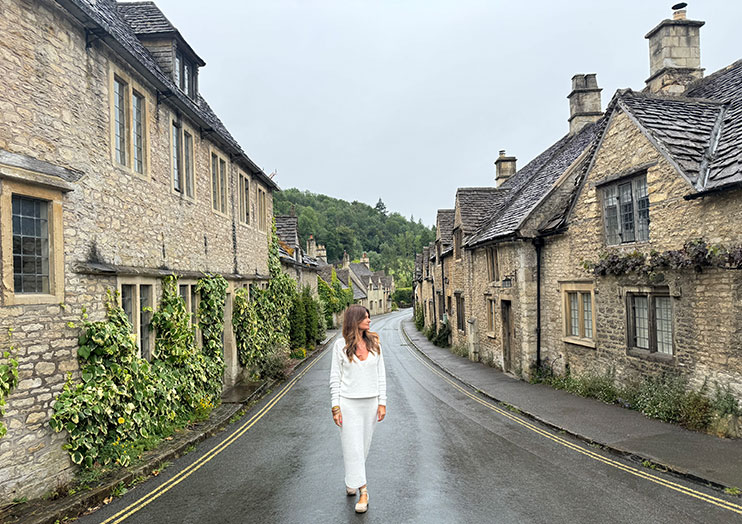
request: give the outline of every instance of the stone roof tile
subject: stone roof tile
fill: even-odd
[[[455,217],[455,209],[439,209],[437,213],[436,223],[437,233],[443,246],[449,246],[452,242],[452,235]]]
[[[558,179],[590,145],[595,139],[598,126],[591,124],[586,126],[574,135],[566,135],[526,165],[500,187],[507,196],[498,210],[472,235],[466,240],[466,245],[470,247],[502,237],[513,235]]]

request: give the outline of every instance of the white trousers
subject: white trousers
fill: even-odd
[[[365,485],[366,481],[365,461],[368,454],[375,426],[377,421],[378,397],[360,398],[348,398],[340,397],[339,402],[342,414],[341,441],[345,471],[345,483],[347,487],[355,489]]]

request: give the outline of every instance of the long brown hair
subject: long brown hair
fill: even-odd
[[[349,361],[352,362],[354,357],[357,345],[357,337],[359,330],[358,326],[365,318],[367,314],[370,318],[370,313],[368,309],[361,305],[354,304],[349,306],[346,310],[343,317],[343,322],[342,333],[346,343],[345,351]],[[376,354],[380,352],[379,337],[377,333],[366,330],[361,335],[369,352]]]

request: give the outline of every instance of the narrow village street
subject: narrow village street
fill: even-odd
[[[400,331],[400,323],[410,312],[399,312],[372,319],[371,329],[381,335],[388,377],[389,407],[388,418],[377,427],[368,462],[370,509],[366,515],[354,514],[354,498],[345,496],[338,433],[330,418],[328,380],[330,364],[327,350],[317,355],[221,435],[206,442],[158,475],[96,512],[78,520],[82,523],[104,522],[177,523],[267,523],[384,522],[466,523],[487,522],[735,522],[739,515],[678,491],[681,487],[718,497],[718,493],[659,472],[652,472],[655,482],[636,476],[637,465],[558,434],[507,411],[453,381],[407,344]]]

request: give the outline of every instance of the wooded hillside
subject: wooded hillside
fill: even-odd
[[[326,246],[328,262],[332,263],[342,260],[343,252],[347,250],[352,260],[359,259],[364,251],[368,254],[371,270],[383,270],[394,276],[397,287],[410,287],[414,263],[414,254],[421,252],[423,247],[435,238],[435,229],[406,218],[395,212],[389,213],[381,200],[373,207],[357,201],[350,202],[332,197],[292,188],[274,193],[274,213],[278,215],[290,214],[293,205],[297,216],[302,245],[306,246],[309,235],[313,234],[318,243]]]

